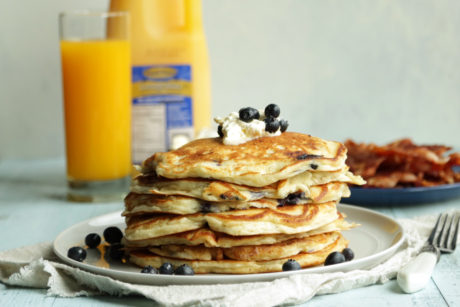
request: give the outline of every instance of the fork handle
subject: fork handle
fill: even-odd
[[[402,290],[407,293],[413,293],[423,289],[428,282],[431,277],[434,268],[437,262],[438,258],[436,254],[432,252],[422,252],[413,260],[407,264],[398,272],[397,277],[397,281]]]

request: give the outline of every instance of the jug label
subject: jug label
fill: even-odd
[[[133,85],[132,92],[133,101],[132,110],[132,145],[133,163],[140,163],[155,152],[169,150],[174,139],[192,140],[194,136],[193,122],[191,65],[149,65],[147,66],[133,66],[132,73],[132,81]]]

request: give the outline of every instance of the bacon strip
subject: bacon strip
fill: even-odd
[[[460,173],[453,170],[453,168],[460,165],[460,153],[452,153],[446,157],[446,154],[452,147],[441,145],[418,145],[414,143],[409,139],[405,138],[390,143],[386,145],[380,146],[370,143],[357,143],[349,139],[344,143],[348,150],[348,155],[347,162],[352,172],[363,177],[367,182],[366,187],[392,188],[397,187],[409,187],[430,186],[460,182]]]

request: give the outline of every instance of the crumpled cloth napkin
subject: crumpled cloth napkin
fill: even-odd
[[[52,243],[47,242],[6,251],[0,253],[0,281],[8,285],[41,288],[48,288],[48,295],[64,297],[89,296],[105,294],[116,295],[140,295],[164,305],[173,306],[273,306],[283,304],[298,304],[307,301],[316,295],[341,292],[378,283],[384,283],[395,277],[399,269],[417,254],[426,240],[434,225],[436,216],[425,216],[412,219],[400,219],[399,222],[403,225],[406,236],[406,240],[401,249],[385,262],[367,270],[356,270],[344,273],[300,274],[268,282],[246,283],[218,285],[175,285],[163,286],[135,285],[81,270],[62,263],[54,254],[52,248]]]

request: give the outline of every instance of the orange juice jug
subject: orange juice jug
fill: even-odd
[[[202,20],[201,0],[112,0],[110,4],[110,11],[129,11],[131,18],[132,74],[132,154],[134,163],[138,163],[158,151],[164,151],[170,149],[175,139],[190,140],[194,138],[197,132],[210,126],[211,122],[210,99],[210,77],[208,56]]]

